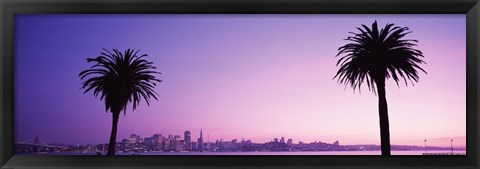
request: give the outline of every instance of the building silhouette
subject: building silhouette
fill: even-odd
[[[203,137],[202,128],[200,132],[200,137],[198,139],[198,146],[197,146],[199,151],[203,151]]]
[[[292,139],[288,139],[287,144],[289,145],[293,145],[293,140]]]
[[[185,131],[184,134],[185,150],[190,151],[191,149],[191,135],[190,131]]]

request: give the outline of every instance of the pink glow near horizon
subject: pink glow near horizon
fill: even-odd
[[[454,147],[465,146],[466,128],[466,44],[465,15],[293,15],[266,15],[262,16],[248,15],[235,16],[229,15],[166,15],[159,17],[141,15],[137,18],[117,16],[98,18],[93,17],[75,18],[65,22],[66,17],[57,19],[62,22],[95,23],[97,27],[80,27],[68,23],[60,26],[68,32],[61,35],[48,25],[43,25],[46,31],[59,37],[49,43],[67,43],[71,60],[58,61],[68,66],[63,67],[65,78],[57,93],[69,93],[69,96],[57,94],[66,101],[51,102],[61,104],[62,113],[49,113],[49,106],[35,105],[32,109],[41,111],[44,116],[51,116],[53,128],[49,126],[34,128],[33,121],[24,119],[32,111],[27,108],[18,109],[16,121],[17,139],[32,138],[27,129],[59,142],[67,140],[47,134],[47,130],[76,140],[80,143],[103,143],[108,141],[112,116],[104,111],[103,103],[89,94],[82,94],[77,73],[89,66],[85,61],[85,57],[94,57],[104,48],[135,48],[149,54],[148,59],[154,62],[162,74],[158,77],[164,81],[156,89],[160,97],[149,106],[143,103],[133,112],[129,108],[126,116],[120,116],[118,139],[126,138],[132,133],[140,134],[143,138],[156,133],[182,135],[185,130],[191,131],[193,139],[197,138],[202,127],[205,141],[210,137],[210,141],[240,139],[250,139],[255,142],[265,142],[279,137],[292,138],[294,142],[302,141],[307,142],[319,141],[328,142],[339,140],[341,144],[380,144],[377,97],[365,87],[360,93],[331,80],[339,68],[335,66],[337,49],[348,41],[343,40],[361,24],[369,25],[376,19],[382,27],[388,22],[401,26],[407,26],[414,32],[406,37],[418,40],[418,48],[424,53],[426,65],[421,65],[429,74],[420,73],[420,83],[406,87],[401,81],[399,89],[390,78],[387,87],[387,98],[390,120],[391,145],[422,145],[426,138],[429,146],[450,146],[450,139],[454,139]],[[93,36],[98,42],[88,40],[68,41],[88,32],[94,32],[112,27],[116,28],[110,32]],[[35,50],[42,55],[62,55],[47,48]],[[18,92],[26,97],[32,96],[33,89],[19,87]],[[19,58],[35,57],[27,53],[19,52]],[[133,23],[124,27],[117,26],[124,22]],[[85,138],[78,133],[92,133]],[[112,21],[122,18],[120,23]],[[35,74],[24,70],[24,74]],[[121,39],[112,38],[121,35]]]

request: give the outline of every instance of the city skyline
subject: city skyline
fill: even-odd
[[[376,20],[383,26],[388,23],[409,27],[413,32],[406,37],[419,40],[418,47],[424,54],[428,75],[420,75],[420,83],[399,88],[392,80],[387,82],[387,91],[392,145],[423,145],[423,139],[431,140],[431,146],[449,147],[451,138],[460,146],[465,145],[466,129],[466,78],[465,15],[140,15],[17,15],[15,29],[15,140],[24,140],[38,135],[50,142],[88,143],[95,144],[107,142],[111,126],[111,114],[104,111],[104,104],[91,95],[83,95],[77,73],[89,66],[85,62],[85,58],[97,56],[104,48],[139,49],[146,54],[162,74],[157,77],[164,81],[155,88],[160,98],[147,106],[143,101],[134,113],[129,105],[126,115],[120,117],[118,138],[123,138],[134,132],[144,136],[153,133],[180,133],[188,129],[201,128],[210,140],[241,138],[263,142],[279,136],[298,138],[309,142],[321,140],[327,142],[341,140],[345,144],[380,144],[378,120],[377,97],[365,88],[359,93],[338,84],[332,79],[337,69],[335,56],[338,48],[345,43],[344,39],[361,24],[368,24]],[[191,136],[195,142],[199,135],[195,130]]]
[[[210,151],[213,150],[209,146],[210,144],[237,143],[257,144],[276,143],[283,143],[289,145],[300,144],[328,144],[336,146],[381,146],[374,144],[364,144],[342,145],[339,140],[330,143],[321,140],[309,142],[305,142],[300,139],[294,141],[293,138],[280,137],[276,137],[269,140],[265,142],[256,142],[251,140],[241,139],[235,138],[231,140],[221,138],[216,140],[209,141],[203,141],[202,132],[202,128],[200,131],[199,137],[197,142],[191,141],[191,132],[188,130],[184,132],[183,139],[181,134],[176,133],[176,134],[171,133],[167,134],[156,133],[149,136],[143,136],[136,134],[130,134],[130,136],[126,138],[119,138],[117,143],[135,143],[150,144],[148,142],[154,141],[154,139],[158,139],[157,141],[163,142],[167,141],[174,140],[178,143],[183,143],[184,149],[189,150],[193,149],[192,144],[196,145],[195,148],[196,151],[201,151],[206,150]],[[108,145],[108,143],[94,144],[87,143],[82,145],[80,144],[54,143],[48,143],[37,136],[29,141],[35,142],[36,139],[38,139],[39,144],[45,144],[55,146],[55,145],[72,146],[86,146],[93,145],[97,146],[102,145]],[[457,146],[453,144],[454,139],[451,139],[450,147],[445,147],[431,146],[426,144],[428,140],[424,140],[424,144],[423,146],[424,150],[435,150],[439,148],[452,148],[452,150],[465,150],[467,147]],[[412,148],[419,147],[423,147],[419,145],[391,145],[394,146],[406,146]],[[16,143],[27,143],[24,141],[16,141]],[[356,151],[363,151],[361,150],[353,150]],[[399,150],[393,149],[397,152]],[[332,151],[338,151],[337,149]]]
[[[260,144],[262,143],[273,142],[276,140],[279,142],[283,142],[279,140],[284,140],[284,142],[291,141],[296,144],[303,143],[318,143],[316,142],[323,143],[339,143],[339,140],[332,139],[335,141],[329,142],[325,141],[320,138],[316,140],[306,141],[301,140],[303,139],[298,139],[294,140],[293,138],[281,136],[275,137],[268,140],[266,137],[265,141],[256,141],[249,139],[244,139],[249,137],[232,138],[228,139],[222,138],[218,138],[214,140],[210,140],[209,135],[207,140],[203,140],[202,133],[203,129],[200,129],[200,133],[198,138],[192,137],[191,131],[187,130],[184,133],[183,141],[181,136],[181,134],[176,133],[176,134],[171,133],[165,134],[167,133],[155,133],[142,137],[142,135],[132,133],[128,135],[131,137],[130,138],[134,135],[140,138],[145,139],[143,138],[153,137],[158,135],[166,138],[169,137],[179,137],[182,141],[188,142],[195,142],[191,139],[196,140],[196,144],[201,142],[197,141],[201,139],[204,144],[210,143],[214,143],[219,141],[222,142],[229,142],[233,140],[243,141],[247,141],[247,142]],[[395,145],[398,146],[417,146],[421,147],[420,142],[426,145],[426,140],[429,143],[433,142],[432,146],[428,145],[427,147],[435,147],[448,148],[448,146],[433,146],[438,145],[438,141],[448,142],[453,148],[458,149],[465,149],[465,146],[457,145],[453,146],[450,141],[454,141],[459,138],[450,137],[452,138],[437,138],[425,139],[419,140],[419,144],[413,144]],[[108,142],[100,143],[91,143],[77,144],[71,143],[49,142],[48,141],[46,143],[51,144],[55,144],[78,145],[87,145],[104,144],[108,144]],[[346,146],[355,145],[375,145],[379,146],[379,144],[349,144]],[[129,136],[125,138],[121,138],[117,139],[117,142],[121,142]],[[189,141],[188,141],[186,136],[188,131]],[[460,138],[460,142],[462,142],[464,138]],[[14,140],[17,141],[22,141],[20,140]],[[34,136],[37,137],[39,136]]]
[[[273,138],[271,141],[263,143],[256,143],[249,140],[241,140],[235,139],[231,140],[218,140],[211,142],[201,143],[202,136],[197,140],[200,142],[190,142],[190,131],[185,131],[183,140],[181,135],[171,135],[154,134],[150,137],[142,137],[136,134],[131,134],[129,138],[124,138],[116,144],[115,152],[125,155],[223,155],[321,155],[376,155],[379,153],[380,145],[341,145],[339,141],[328,143],[317,141],[308,143],[300,141],[295,144],[292,139],[278,138]],[[52,144],[45,143],[41,138],[35,137],[32,141],[19,142],[15,142],[15,150],[18,155],[33,154],[72,155],[101,155],[107,152],[108,143],[104,144],[88,144],[84,145]],[[441,147],[427,146],[425,143],[424,147],[407,145],[392,145],[392,152],[397,155],[466,155],[465,147],[453,147],[453,143],[450,147]]]

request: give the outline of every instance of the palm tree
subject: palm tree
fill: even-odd
[[[426,62],[422,61],[423,55],[421,51],[414,48],[418,40],[404,39],[404,36],[412,32],[406,27],[400,27],[393,24],[388,24],[379,31],[376,20],[370,28],[362,24],[362,28],[357,27],[358,33],[350,32],[354,36],[350,36],[346,39],[349,43],[339,48],[337,56],[344,54],[338,61],[336,65],[340,67],[334,78],[338,78],[336,82],[345,84],[345,88],[349,84],[355,92],[356,87],[360,90],[361,85],[365,82],[369,90],[378,95],[379,101],[378,107],[379,111],[381,142],[381,151],[383,156],[390,156],[390,140],[388,112],[385,87],[385,79],[393,78],[399,88],[399,81],[402,77],[406,86],[408,86],[407,79],[413,85],[413,81],[418,82],[419,78],[417,70],[420,70],[425,73],[427,72],[418,65]]]
[[[142,97],[146,102],[148,106],[150,102],[150,97],[157,99],[156,95],[158,95],[153,89],[157,82],[162,82],[153,75],[161,73],[152,70],[157,68],[153,66],[153,62],[150,62],[144,59],[148,54],[137,55],[138,51],[128,49],[123,53],[114,48],[112,53],[104,48],[104,50],[99,57],[93,58],[87,58],[88,63],[92,62],[96,63],[91,68],[78,73],[82,80],[87,77],[90,77],[82,83],[82,89],[85,89],[84,94],[92,90],[95,97],[100,96],[100,100],[105,100],[105,108],[108,113],[109,109],[112,114],[112,127],[107,156],[108,155],[115,155],[115,150],[117,127],[119,116],[122,110],[126,115],[126,109],[128,102],[133,103],[132,109],[135,110]]]

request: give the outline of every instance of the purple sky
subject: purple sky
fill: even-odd
[[[16,15],[15,23],[15,140],[25,140],[38,136],[47,142],[77,144],[95,144],[108,142],[111,129],[111,114],[105,112],[104,103],[90,93],[83,94],[79,72],[90,67],[85,58],[98,56],[102,48],[141,49],[163,74],[156,77],[164,81],[155,89],[159,94],[159,99],[148,106],[143,102],[134,112],[129,108],[126,116],[120,116],[117,141],[126,138],[133,132],[144,137],[155,133],[183,135],[184,130],[190,130],[194,139],[198,138],[200,129],[203,128],[205,140],[210,136],[210,141],[222,138],[226,140],[246,138],[256,142],[265,142],[277,137],[292,138],[294,142],[302,141],[307,142],[315,141],[332,142],[339,139],[340,144],[380,144],[377,97],[365,88],[359,93],[332,80],[337,70],[335,56],[338,48],[347,42],[343,40],[361,24],[370,25],[376,19],[382,27],[388,22],[408,27],[414,32],[406,37],[419,40],[418,47],[424,54],[426,65],[421,65],[429,74],[420,74],[420,82],[413,86],[398,86],[390,79],[386,86],[389,109],[391,138],[391,144],[422,145],[425,138],[433,146],[450,146],[450,139],[454,139],[454,146],[465,146],[466,128],[466,25],[465,15]]]

